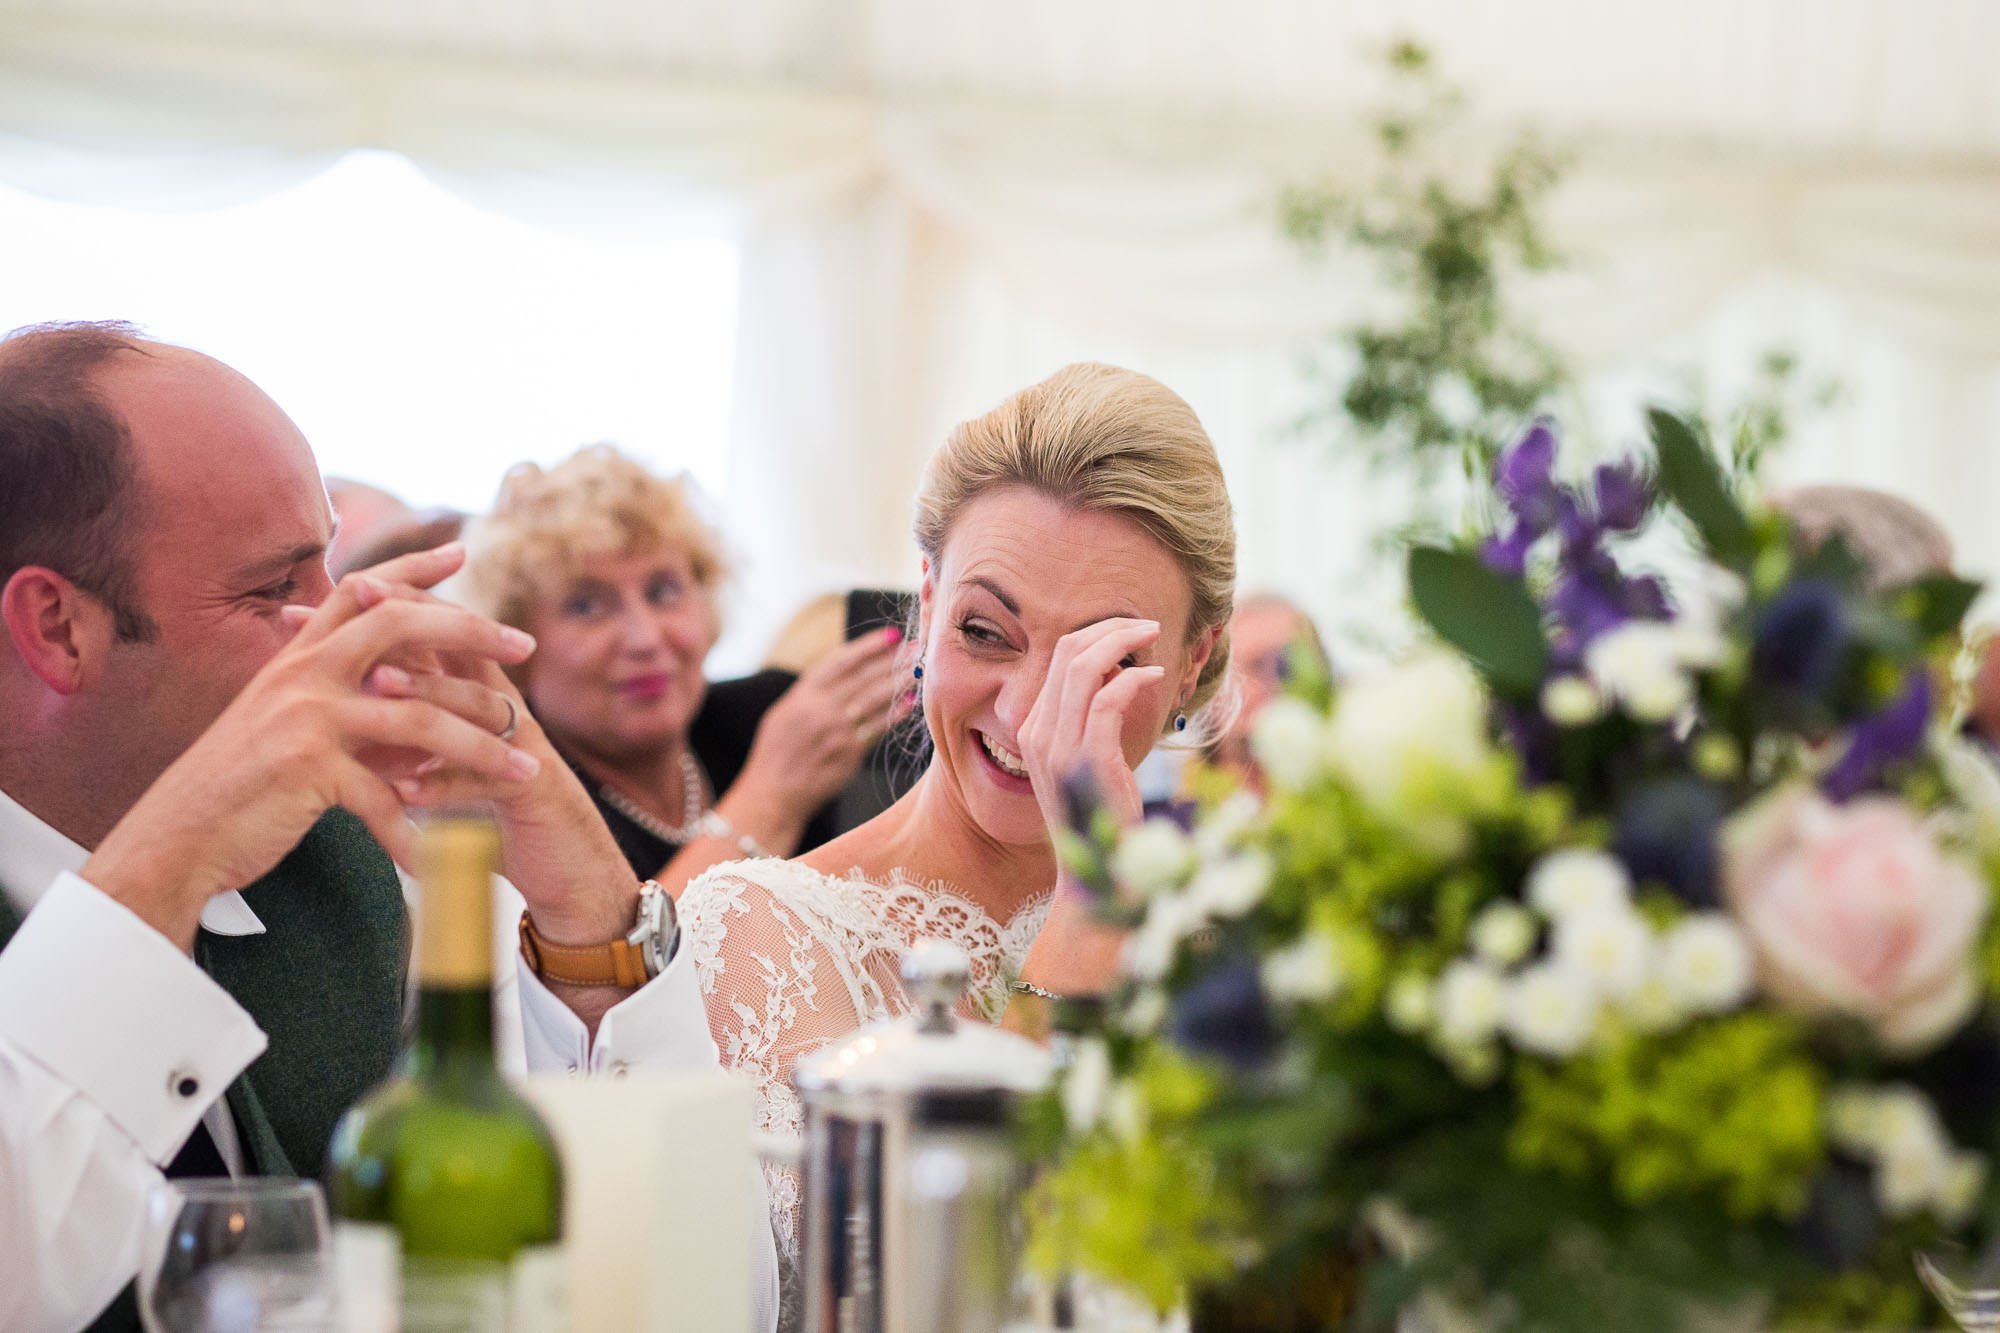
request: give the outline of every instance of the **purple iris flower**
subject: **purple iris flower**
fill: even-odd
[[[1486,567],[1496,573],[1515,578],[1525,577],[1527,555],[1539,536],[1525,524],[1518,523],[1504,536],[1495,536],[1488,539],[1481,548],[1481,558]]]
[[[1663,581],[1652,575],[1643,575],[1625,581],[1622,600],[1625,609],[1634,619],[1663,620],[1672,619],[1672,605]]]
[[[1173,1042],[1191,1053],[1218,1058],[1242,1070],[1254,1069],[1267,1062],[1278,1046],[1279,1036],[1261,985],[1257,960],[1246,955],[1224,964],[1182,991],[1172,1002],[1168,1027]]]
[[[1927,672],[1921,667],[1913,667],[1907,674],[1903,688],[1891,703],[1854,726],[1848,748],[1822,778],[1822,787],[1832,800],[1843,803],[1874,785],[1893,766],[1913,756],[1921,748],[1932,707],[1932,686]]]
[[[1552,476],[1557,441],[1549,422],[1539,419],[1524,437],[1501,455],[1496,469],[1495,488],[1522,525],[1538,535],[1548,532],[1556,523],[1562,494]]]
[[[1646,477],[1636,465],[1628,460],[1622,463],[1601,465],[1594,472],[1595,507],[1598,519],[1605,528],[1619,532],[1634,532],[1642,524],[1652,499]]]
[[[1504,704],[1499,707],[1499,720],[1506,739],[1521,760],[1526,777],[1531,785],[1541,785],[1556,781],[1561,775],[1558,730],[1539,709]]]
[[[1780,591],[1759,618],[1752,643],[1751,671],[1754,678],[1777,689],[1816,700],[1828,697],[1836,686],[1846,661],[1850,635],[1847,608],[1838,587],[1823,578],[1799,578]]]

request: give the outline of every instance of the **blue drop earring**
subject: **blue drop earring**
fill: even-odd
[[[1187,726],[1187,718],[1184,712],[1177,712],[1174,721],[1174,730],[1177,732],[1184,732]]]
[[[922,664],[918,663],[913,668],[913,675],[915,679],[921,681],[924,675],[924,669]]]

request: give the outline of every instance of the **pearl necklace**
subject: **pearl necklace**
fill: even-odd
[[[645,810],[610,783],[601,784],[601,796],[605,803],[653,836],[675,846],[683,845],[710,832],[707,819],[707,781],[702,768],[690,749],[684,747],[679,754],[679,764],[683,787],[684,811],[682,824],[676,827]]]

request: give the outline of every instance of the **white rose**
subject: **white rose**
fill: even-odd
[[[1692,1012],[1719,1013],[1734,1008],[1750,997],[1755,975],[1754,955],[1734,922],[1720,913],[1701,913],[1676,922],[1664,936],[1659,973],[1674,998]]]
[[[1435,991],[1431,983],[1420,975],[1410,973],[1398,977],[1391,983],[1385,998],[1385,1014],[1391,1027],[1406,1034],[1415,1034],[1428,1028],[1436,1015]]]
[[[1076,1045],[1074,1055],[1064,1077],[1061,1089],[1061,1099],[1067,1126],[1073,1135],[1087,1134],[1097,1125],[1103,1113],[1112,1078],[1108,1049],[1101,1039],[1087,1036]]]
[[[1517,1046],[1534,1053],[1557,1058],[1571,1056],[1584,1047],[1595,1030],[1598,1016],[1598,1004],[1593,983],[1570,968],[1550,961],[1525,970],[1507,986],[1504,1019],[1507,1032]]]
[[[1337,698],[1329,730],[1332,762],[1370,806],[1381,813],[1398,815],[1411,781],[1423,774],[1470,774],[1484,763],[1491,753],[1487,735],[1486,701],[1476,678],[1462,660],[1439,653],[1430,653],[1344,687]]]
[[[1573,674],[1553,677],[1545,684],[1541,696],[1541,708],[1544,715],[1559,726],[1570,727],[1586,725],[1600,719],[1605,713],[1605,701],[1600,691],[1587,679]]]
[[[1898,1086],[1877,1091],[1872,1116],[1870,1148],[1876,1163],[1875,1192],[1886,1214],[1900,1218],[1933,1206],[1946,1192],[1956,1159],[1951,1143],[1928,1100],[1914,1089]]]
[[[1251,726],[1249,744],[1253,756],[1273,784],[1282,788],[1299,788],[1324,773],[1327,763],[1327,726],[1325,718],[1307,702],[1287,694],[1270,700],[1257,714]]]
[[[1278,1003],[1312,1003],[1329,999],[1338,994],[1346,979],[1337,941],[1323,930],[1308,929],[1293,943],[1268,955],[1262,962],[1261,974],[1265,992]]]
[[[1652,971],[1654,937],[1647,923],[1626,905],[1582,909],[1563,916],[1555,925],[1553,953],[1558,961],[1591,984],[1599,996],[1624,999],[1638,991]]]
[[[1170,819],[1157,817],[1147,820],[1121,837],[1111,859],[1111,871],[1119,883],[1148,895],[1178,886],[1194,863],[1194,849],[1187,835]]]
[[[1469,935],[1474,952],[1483,959],[1499,967],[1509,967],[1521,961],[1533,946],[1537,929],[1536,920],[1526,911],[1512,902],[1495,902],[1484,908],[1472,922]]]
[[[1234,917],[1248,911],[1261,900],[1270,883],[1274,867],[1270,857],[1263,852],[1252,850],[1202,868],[1188,885],[1186,896],[1197,909],[1209,916]]]
[[[1547,855],[1529,872],[1527,900],[1548,919],[1559,920],[1574,912],[1626,905],[1630,902],[1631,880],[1622,863],[1603,852],[1581,849],[1563,849]]]
[[[1679,656],[1680,645],[1673,627],[1664,622],[1632,621],[1605,633],[1592,641],[1585,654],[1586,665],[1595,684],[1636,719],[1647,722],[1664,722],[1684,709],[1693,701],[1693,687]]]
[[[1506,983],[1498,970],[1487,964],[1459,959],[1447,966],[1439,978],[1434,995],[1438,1035],[1447,1045],[1456,1047],[1473,1046],[1487,1041],[1498,1029],[1504,1015]]]

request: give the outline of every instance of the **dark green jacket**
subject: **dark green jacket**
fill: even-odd
[[[265,928],[264,934],[236,937],[199,933],[195,953],[196,962],[240,1003],[270,1040],[267,1049],[228,1089],[227,1098],[250,1170],[259,1175],[320,1176],[334,1126],[344,1111],[389,1073],[400,1047],[409,937],[408,917],[393,864],[357,819],[338,809],[324,816],[285,859],[243,893]],[[137,1330],[140,1326],[130,1285],[92,1326],[92,1330]],[[0,895],[0,949],[9,941],[21,922]]]

